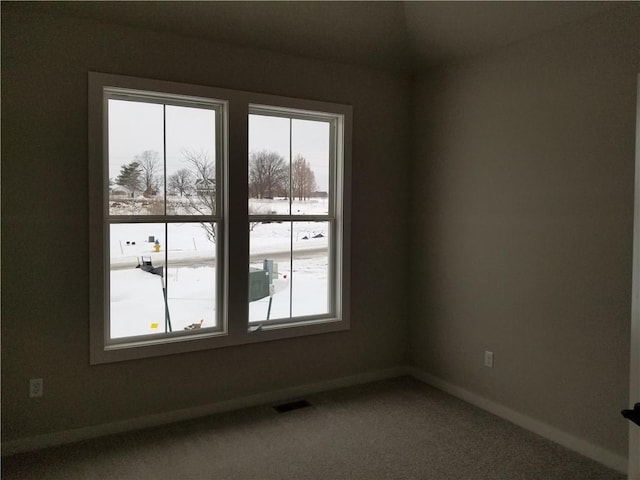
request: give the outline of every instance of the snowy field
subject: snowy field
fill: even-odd
[[[199,223],[170,224],[166,232],[163,224],[116,224],[111,226],[110,235],[111,267],[111,338],[117,338],[166,332],[163,281],[166,288],[167,303],[172,330],[179,331],[195,323],[205,328],[215,326],[216,264],[214,243],[207,239],[205,231]],[[272,259],[277,265],[277,277],[269,318],[280,319],[295,316],[321,314],[328,312],[328,222],[310,222],[282,223],[251,223],[250,240],[250,267],[262,269],[264,259]],[[251,200],[250,209],[256,214],[289,213],[289,202],[282,200]],[[303,202],[293,202],[291,208],[293,214],[326,214],[327,204],[325,199],[313,199]],[[266,321],[269,307],[269,297],[250,302],[250,322]],[[146,272],[137,267],[141,257],[150,258],[154,267],[165,266],[164,277]]]

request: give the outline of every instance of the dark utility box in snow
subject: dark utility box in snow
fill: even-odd
[[[249,268],[249,281],[250,285],[249,292],[249,301],[251,302],[269,296],[270,292],[269,272],[262,269]]]

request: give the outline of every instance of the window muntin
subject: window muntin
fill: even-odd
[[[218,234],[222,220],[219,211],[221,193],[219,189],[221,137],[220,121],[223,103],[166,96],[158,98],[150,94],[104,89],[108,129],[105,156],[108,160],[108,212],[105,219],[109,247],[107,251],[109,268],[107,312],[105,326],[105,344],[120,346],[127,341],[163,337],[172,337],[217,330],[221,327],[220,289],[222,272],[216,264],[221,252],[221,243]]]
[[[301,322],[334,320],[340,317],[340,297],[337,292],[341,274],[340,249],[342,228],[338,227],[342,219],[337,213],[337,207],[342,204],[337,192],[343,191],[337,184],[343,179],[334,175],[342,161],[336,149],[341,116],[318,112],[304,112],[264,106],[253,106],[249,113],[248,203],[250,239],[249,324],[265,326]]]

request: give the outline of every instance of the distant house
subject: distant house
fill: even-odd
[[[143,192],[143,196],[146,198],[150,198],[155,196],[158,194],[157,189],[150,187]]]
[[[313,192],[310,196],[312,198],[328,198],[328,192],[324,191],[315,191],[317,192]]]
[[[133,192],[130,188],[120,185],[109,186],[109,195],[111,196],[126,197],[131,197],[133,196]]]
[[[197,195],[202,196],[210,196],[215,194],[215,187],[216,189],[215,179],[197,179],[195,182],[195,190]]]

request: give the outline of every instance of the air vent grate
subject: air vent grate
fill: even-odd
[[[279,413],[283,413],[303,408],[312,406],[308,401],[303,399],[304,400],[298,400],[277,405],[273,407],[275,411]]]

